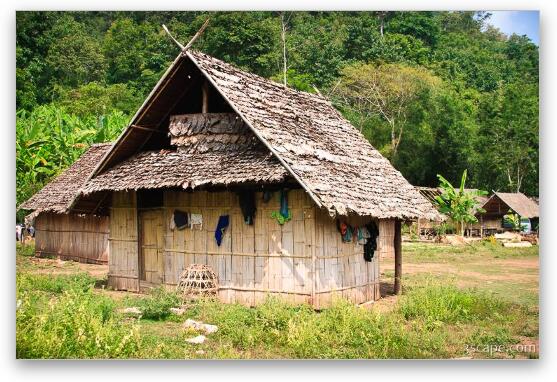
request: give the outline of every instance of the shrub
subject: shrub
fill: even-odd
[[[16,314],[16,354],[18,358],[132,358],[138,354],[140,347],[139,325],[132,323],[120,323],[113,313],[114,302],[106,297],[95,295],[89,290],[70,289],[58,297],[51,298],[47,303],[37,304],[37,295],[33,292],[24,292],[19,296],[21,303]]]
[[[142,298],[137,301],[137,305],[142,312],[142,317],[147,319],[158,320],[162,320],[166,318],[170,315],[170,308],[181,305],[180,297],[174,292],[168,291],[162,286],[157,288],[152,289],[147,297]]]
[[[425,280],[425,286],[411,289],[401,300],[398,306],[398,310],[406,319],[421,318],[425,320],[430,324],[437,322],[452,323],[483,319],[487,317],[496,315],[505,310],[506,306],[503,302],[489,295],[473,290],[463,290],[451,284],[442,284],[429,280]]]
[[[22,245],[20,242],[16,242],[16,253],[21,256],[29,257],[33,257],[35,254],[35,246],[30,244],[26,245]]]
[[[30,274],[18,275],[17,279],[18,289],[27,290],[34,290],[59,294],[65,291],[74,290],[86,291],[90,289],[94,286],[96,279],[88,274],[86,273],[81,273],[77,274],[52,276],[47,274]]]

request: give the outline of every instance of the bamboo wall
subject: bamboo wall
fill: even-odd
[[[330,218],[326,211],[318,209],[315,224],[316,278],[316,296],[314,305],[318,308],[328,306],[335,297],[342,297],[357,303],[380,299],[379,270],[379,262],[381,257],[394,256],[394,221],[380,220],[378,226],[380,235],[377,240],[378,248],[371,262],[365,262],[363,255],[363,246],[354,242],[344,243],[337,229],[335,220]],[[363,226],[370,220],[360,217],[354,217],[346,221],[353,226]]]
[[[276,192],[268,203],[262,202],[262,193],[256,193],[256,206],[257,210],[253,226],[244,223],[237,194],[229,192],[209,192],[201,191],[192,193],[165,192],[165,284],[175,284],[180,273],[188,264],[195,263],[208,264],[215,270],[219,279],[219,298],[225,302],[238,302],[248,305],[254,305],[264,300],[267,293],[278,294],[296,302],[310,302],[312,290],[311,279],[312,260],[311,245],[305,241],[307,236],[311,238],[314,221],[314,206],[305,193],[299,190],[293,190],[288,193],[289,208],[292,212],[292,220],[281,226],[278,222],[270,217],[272,211],[278,211],[280,206],[279,197],[280,193]],[[172,214],[175,209],[203,214],[203,230],[189,229],[171,231],[169,227]],[[220,215],[230,215],[230,224],[220,247],[216,244],[214,233],[217,222]]]
[[[70,214],[40,213],[35,219],[35,250],[37,256],[56,256],[63,260],[69,260],[78,261],[84,263],[90,263],[103,264],[107,263],[109,256],[108,238],[109,234],[109,217],[89,216]]]
[[[292,220],[282,225],[270,217],[271,212],[280,210],[280,192],[275,192],[272,199],[266,203],[262,201],[262,193],[256,193],[256,215],[252,226],[244,223],[237,195],[231,192],[210,192],[202,191],[190,192],[168,191],[164,192],[163,225],[163,283],[174,286],[182,270],[192,263],[207,264],[213,268],[219,279],[219,298],[224,302],[237,302],[247,305],[255,305],[263,301],[267,294],[273,294],[296,303],[312,303],[317,308],[329,306],[335,295],[347,298],[356,303],[379,299],[379,257],[394,254],[394,221],[379,221],[378,249],[372,262],[365,262],[363,255],[363,246],[355,243],[343,243],[335,222],[325,211],[319,210],[303,190],[291,190],[288,194],[289,207],[292,213]],[[122,289],[138,290],[146,281],[137,282],[138,269],[137,214],[134,194],[117,193],[114,198],[111,216],[111,254],[109,284]],[[175,209],[203,215],[203,229],[170,230],[170,224]],[[214,232],[220,215],[230,215],[230,223],[220,247],[216,243]],[[362,217],[347,221],[354,225],[362,225],[366,222]]]
[[[109,257],[109,264],[108,285],[117,290],[125,290],[138,291],[139,287],[138,246],[138,227],[136,201],[136,193],[132,191],[130,192],[117,192],[112,194],[112,204],[110,216],[110,234],[109,243],[110,253],[114,255]]]

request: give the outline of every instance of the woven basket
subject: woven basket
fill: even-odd
[[[183,301],[192,300],[209,297],[216,297],[218,289],[218,279],[215,273],[210,266],[199,264],[191,264],[180,275],[177,288],[178,292],[182,294]]]

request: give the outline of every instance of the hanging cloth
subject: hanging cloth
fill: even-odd
[[[175,227],[179,230],[181,230],[188,226],[188,213],[183,211],[175,210],[173,214],[174,222]]]
[[[280,214],[281,214],[283,218],[287,218],[289,215],[287,192],[287,191],[283,189],[281,190],[280,201]]]
[[[217,226],[215,230],[215,238],[218,246],[220,246],[224,235],[227,228],[229,224],[229,215],[221,215],[218,220]]]
[[[273,194],[274,193],[268,190],[265,190],[263,193],[263,201],[264,203],[268,203],[272,198]]]
[[[370,238],[370,234],[368,229],[364,226],[363,227],[359,227],[357,230],[357,238],[358,244],[365,245],[369,238]]]
[[[279,224],[282,225],[286,222],[291,220],[292,217],[290,209],[288,212],[288,216],[287,217],[283,217],[280,213],[279,211],[273,211],[270,216],[271,218],[276,219]]]
[[[246,191],[238,193],[240,206],[244,219],[245,223],[249,225],[253,225],[254,218],[256,210],[255,197],[255,191]]]
[[[369,262],[373,260],[375,250],[377,249],[377,238],[379,235],[379,231],[377,226],[375,222],[372,222],[366,225],[367,231],[368,229],[369,237],[364,245],[364,259]]]
[[[202,230],[203,219],[202,214],[197,214],[191,213],[190,216],[190,226],[192,229],[197,228],[200,230]]]
[[[342,241],[344,242],[348,242],[352,241],[353,233],[353,228],[349,225],[345,223],[341,223],[341,229]]]

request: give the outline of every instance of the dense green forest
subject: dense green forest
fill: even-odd
[[[519,191],[538,196],[539,48],[525,36],[505,36],[488,24],[490,14],[469,12],[89,12],[18,12],[16,37],[17,115],[17,204],[28,198],[54,176],[69,165],[92,143],[114,140],[179,51],[161,27],[164,22],[179,41],[187,42],[207,18],[211,18],[209,26],[195,44],[195,48],[255,73],[309,92],[319,91],[331,100],[352,123],[415,185],[437,185],[437,173],[456,183],[464,169],[468,169],[469,186],[486,190]]]

